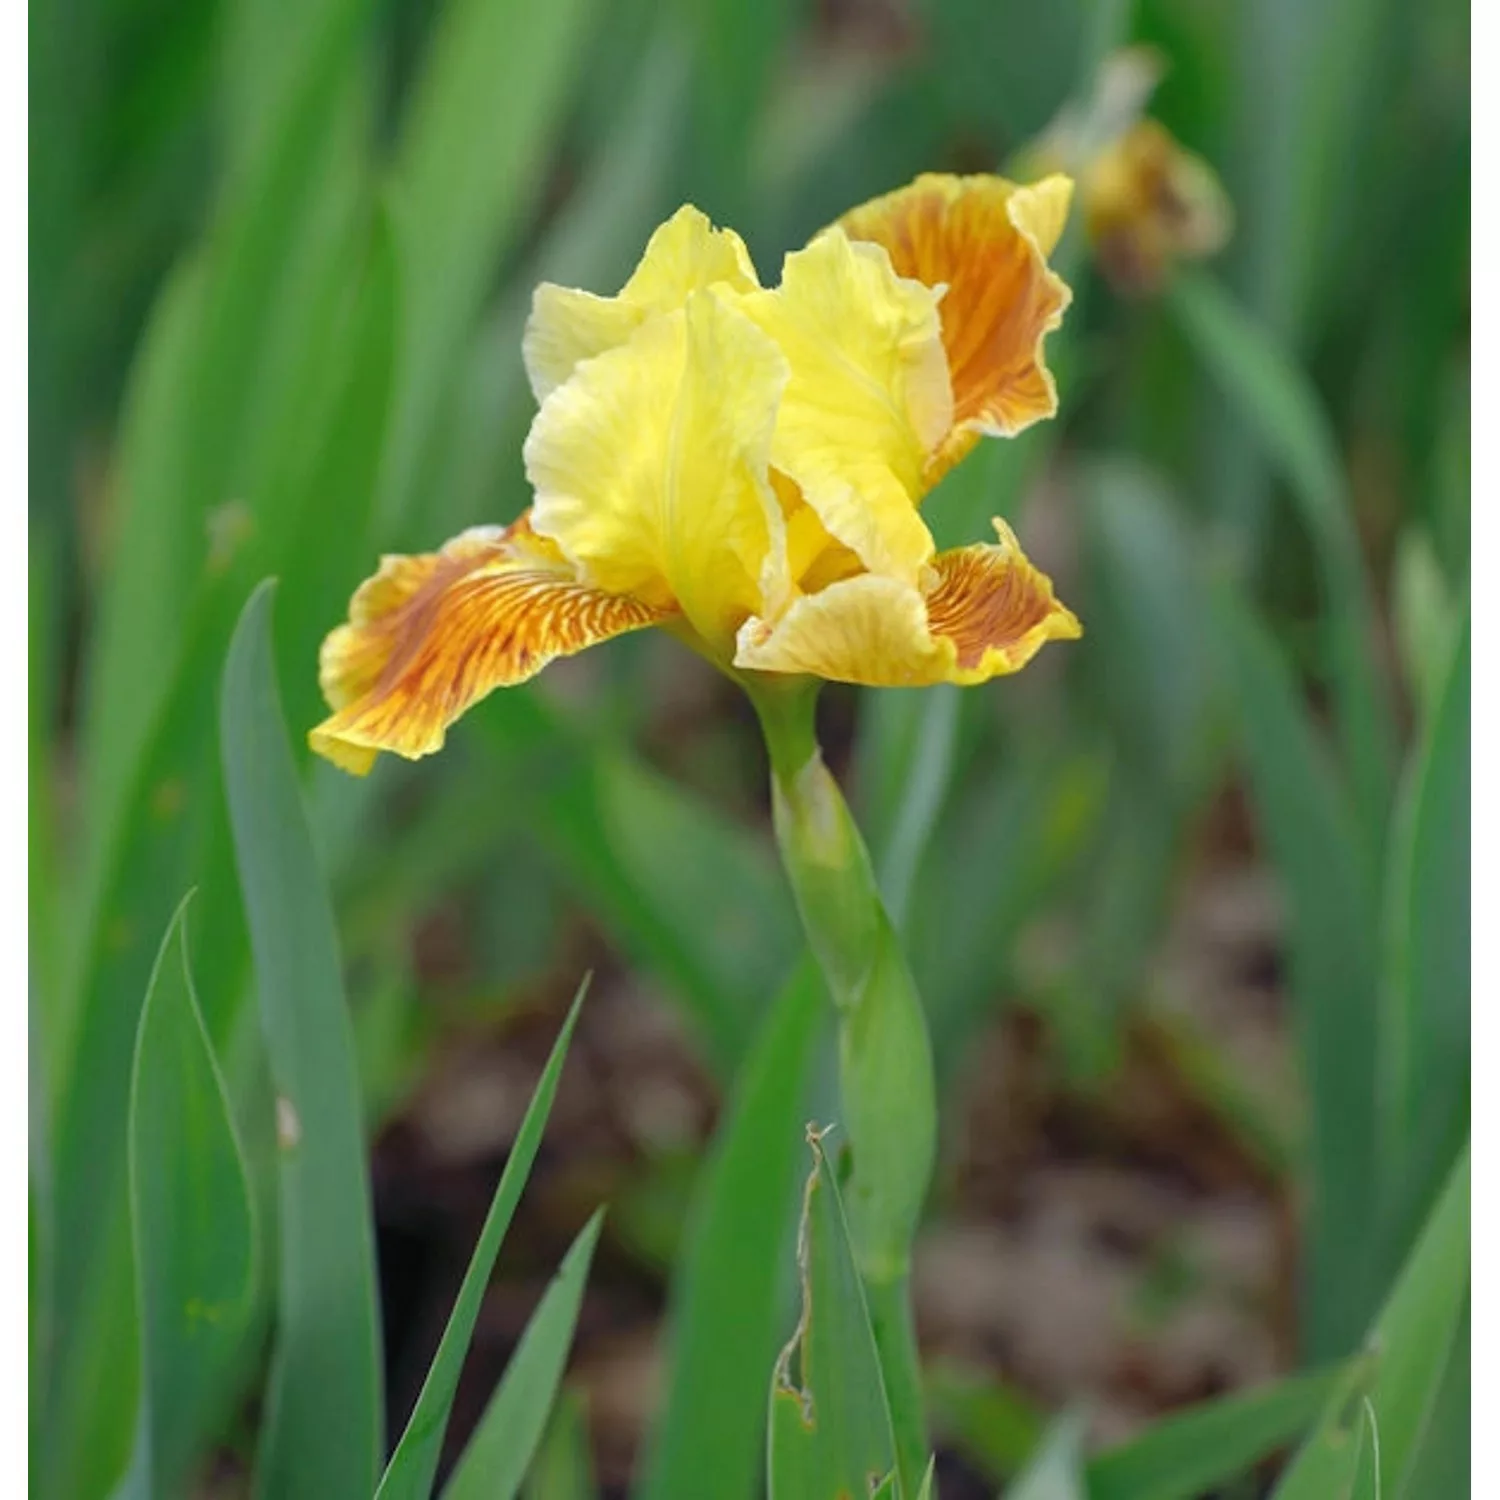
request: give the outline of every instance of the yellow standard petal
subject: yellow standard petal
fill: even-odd
[[[801,673],[870,686],[922,686],[945,682],[970,685],[1022,669],[1048,640],[1077,638],[1082,632],[1077,618],[1054,598],[1051,581],[1026,559],[1009,527],[996,519],[997,544],[974,544],[935,556],[924,588],[914,588],[893,579],[860,574],[797,600],[774,626],[753,619],[740,631],[736,667],[779,673]]]
[[[795,483],[829,534],[853,552],[868,570],[914,584],[934,546],[916,510],[930,455],[952,425],[952,401],[934,290],[895,275],[887,255],[875,246],[855,244],[836,226],[786,259],[780,288],[743,297],[741,305],[784,351],[791,373],[772,442],[772,464]]]
[[[509,528],[483,527],[464,532],[438,552],[416,556],[389,556],[352,597],[349,621],[326,637],[320,656],[320,683],[333,714],[309,734],[312,749],[358,776],[367,773],[381,749],[414,759],[440,749],[447,726],[492,689],[525,681],[553,660],[614,636],[668,619],[672,612],[582,585],[556,548],[533,534],[525,518]]]
[[[898,275],[945,289],[941,304],[942,337],[950,372],[954,404],[952,424],[926,475],[929,485],[970,450],[981,434],[1012,436],[1057,410],[1056,387],[1044,360],[1044,337],[1060,325],[1072,292],[1046,263],[1063,230],[1073,187],[1067,176],[1053,175],[1032,186],[1019,186],[998,177],[925,174],[910,185],[854,209],[839,221],[851,238],[884,246]]]
[[[538,532],[553,539],[587,582],[610,593],[629,594],[660,608],[679,607],[710,649],[728,657],[735,631],[749,614],[778,610],[787,591],[783,514],[767,473],[777,406],[788,377],[786,361],[772,340],[717,290],[691,292],[682,309],[648,319],[625,344],[588,362],[544,401],[525,444],[525,461],[537,497],[532,516]]]
[[[716,229],[698,208],[685,205],[653,233],[638,267],[616,297],[606,297],[545,282],[537,287],[523,340],[523,356],[531,386],[539,403],[583,361],[626,342],[648,316],[681,308],[692,291],[721,284],[736,292],[758,289],[759,282],[743,241],[732,229]]]

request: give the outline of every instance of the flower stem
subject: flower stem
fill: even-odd
[[[817,745],[814,724],[817,684],[796,680],[751,687],[771,758],[774,821],[778,842],[806,934],[838,1012],[840,1095],[853,1166],[846,1195],[852,1241],[865,1289],[890,1401],[903,1494],[915,1497],[927,1457],[919,1368],[909,1301],[910,1252],[931,1176],[936,1138],[936,1108],[931,1053],[923,1008],[877,886],[866,846]]]

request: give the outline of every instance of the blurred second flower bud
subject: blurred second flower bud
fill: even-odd
[[[1157,52],[1137,46],[1113,54],[1100,69],[1092,98],[1083,106],[1070,105],[1023,155],[1024,171],[1060,170],[1072,174],[1078,182],[1084,229],[1100,269],[1118,292],[1147,295],[1160,288],[1176,261],[1211,256],[1226,244],[1233,226],[1233,209],[1218,176],[1203,158],[1185,149],[1164,126],[1143,112],[1165,69]]]

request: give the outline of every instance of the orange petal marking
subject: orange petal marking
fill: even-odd
[[[999,544],[975,544],[936,555],[922,590],[880,575],[859,574],[799,597],[775,623],[752,618],[740,631],[736,665],[747,670],[805,674],[871,686],[924,686],[944,682],[971,685],[1022,669],[1048,640],[1077,638],[1082,632],[1077,618],[1054,598],[1051,581],[1027,560],[1005,522],[995,521]]]
[[[955,406],[953,430],[929,463],[930,484],[970,450],[981,434],[1012,436],[1057,410],[1056,387],[1042,353],[1045,335],[1060,325],[1072,291],[1046,264],[1061,232],[1071,196],[1071,181],[1057,175],[1025,188],[993,176],[958,177],[925,173],[908,186],[853,209],[839,221],[851,238],[875,242],[886,248],[897,274],[948,288],[940,305],[943,342],[948,359]]]
[[[941,553],[933,560],[938,582],[926,595],[928,627],[934,638],[951,646],[953,654],[948,680],[964,683],[981,681],[1023,668],[1048,640],[1079,638],[1083,630],[1075,615],[1055,599],[1051,580],[1025,557],[1009,527],[997,518],[994,522],[1000,545],[974,544]]]
[[[556,657],[570,655],[611,637],[668,619],[671,612],[582,585],[555,545],[533,533],[525,516],[509,528],[481,527],[463,533],[434,554],[384,557],[379,572],[360,586],[351,601],[349,622],[328,634],[320,654],[320,683],[334,713],[309,734],[312,749],[354,774],[366,774],[380,749],[415,759],[441,748],[447,726],[493,689],[526,681]]]

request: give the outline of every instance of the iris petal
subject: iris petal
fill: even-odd
[[[937,555],[925,590],[866,573],[797,600],[775,626],[753,619],[741,630],[735,664],[743,669],[803,674],[872,686],[921,686],[947,682],[970,685],[1021,669],[1048,640],[1075,638],[1082,632],[1076,617],[1054,598],[1051,581],[1025,558],[1008,527],[997,519],[998,544],[976,544]]]
[[[751,291],[760,285],[742,239],[731,229],[715,229],[707,217],[693,205],[685,205],[654,232],[635,271],[617,296],[610,298],[545,282],[537,287],[523,340],[523,357],[534,394],[540,403],[570,376],[581,362],[626,342],[647,317],[681,308],[691,292],[720,284],[733,291]]]
[[[1046,263],[1061,234],[1071,200],[1072,182],[1057,174],[1031,186],[1019,186],[998,177],[925,174],[908,186],[855,208],[839,221],[851,238],[884,246],[898,275],[946,288],[941,304],[942,339],[951,373],[954,407],[952,430],[933,460],[925,481],[929,485],[970,450],[981,434],[1012,436],[1057,411],[1056,385],[1044,359],[1044,337],[1060,325],[1072,292]]]
[[[679,607],[706,642],[727,647],[745,616],[781,607],[787,588],[783,513],[769,480],[768,464],[778,401],[787,379],[786,361],[774,343],[725,296],[698,290],[680,310],[645,321],[627,343],[590,361],[547,398],[524,447],[528,474],[538,494],[533,512],[536,531],[553,539],[589,583],[611,593],[630,594],[660,608]]]
[[[666,620],[671,612],[582,585],[555,547],[533,534],[525,519],[510,528],[482,527],[465,532],[434,554],[384,557],[379,572],[360,586],[351,602],[349,621],[326,637],[320,657],[320,683],[334,713],[310,733],[310,747],[346,770],[365,775],[382,749],[415,759],[440,749],[447,726],[493,689],[525,681],[553,660],[625,632]]]
[[[792,371],[776,424],[771,463],[795,483],[830,535],[851,550],[869,570],[914,584],[934,545],[916,510],[929,457],[951,426],[952,399],[940,336],[936,292],[894,274],[888,257],[875,246],[853,244],[837,227],[786,259],[780,287],[746,296],[741,305],[783,350]]]

